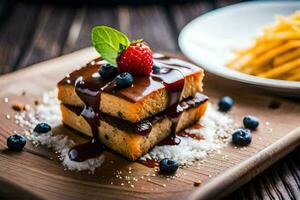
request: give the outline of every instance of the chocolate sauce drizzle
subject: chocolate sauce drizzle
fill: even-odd
[[[159,54],[154,54],[154,63],[160,67],[149,76],[141,77],[135,77],[133,87],[122,89],[115,88],[114,76],[111,80],[105,80],[101,78],[97,72],[98,69],[105,61],[97,59],[89,63],[85,67],[66,76],[59,84],[74,84],[76,93],[86,106],[82,109],[81,114],[90,126],[93,136],[93,137],[89,142],[75,146],[69,152],[69,156],[71,160],[81,162],[87,159],[99,156],[105,149],[105,146],[99,141],[98,129],[100,125],[100,119],[103,120],[109,118],[110,122],[113,123],[113,117],[110,117],[100,112],[101,94],[103,91],[115,95],[133,102],[138,101],[146,95],[158,89],[165,87],[169,93],[169,105],[167,110],[155,116],[135,124],[136,129],[135,130],[137,134],[146,135],[151,132],[152,124],[155,121],[168,117],[172,122],[171,132],[170,136],[160,143],[163,145],[176,145],[180,143],[180,139],[176,135],[176,129],[178,121],[182,112],[187,109],[207,99],[205,96],[188,101],[179,103],[184,86],[185,76],[199,70],[196,66],[178,59],[172,58]]]
[[[171,107],[162,112],[155,115],[142,120],[136,123],[135,123],[116,117],[101,112],[100,115],[100,121],[104,121],[112,126],[118,128],[116,129],[122,130],[128,133],[137,134],[144,136],[146,136],[150,133],[152,129],[152,125],[168,117],[169,113],[171,112],[173,108]],[[207,100],[206,96],[199,93],[195,97],[186,99],[185,101],[179,104],[182,109],[185,109],[182,112],[203,103]],[[67,105],[64,104],[65,108],[66,107],[72,112],[79,116],[82,113],[83,109],[82,107],[79,107]]]
[[[180,116],[184,111],[189,109],[190,108],[200,104],[203,103],[209,99],[205,96],[199,93],[197,93],[195,97],[191,99],[189,99],[185,101],[174,105],[168,109],[167,110],[167,117],[172,120],[171,130],[171,134],[165,139],[160,143],[157,145],[176,145],[180,144],[181,140],[180,139],[176,133],[176,129]],[[190,136],[194,138],[195,139],[191,134],[186,134],[184,135],[179,135],[182,136]]]

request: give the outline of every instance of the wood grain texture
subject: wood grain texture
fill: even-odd
[[[124,32],[128,35],[130,39],[138,39],[142,38],[151,45],[152,50],[169,51],[178,51],[176,39],[176,33],[172,32],[171,26],[169,22],[163,6],[138,6],[134,7],[122,6],[119,9],[119,17],[120,30]]]
[[[212,3],[208,1],[206,1],[199,3],[200,2],[195,2],[186,4],[178,5],[173,5],[169,6],[169,10],[171,18],[174,22],[172,23],[174,23],[177,30],[177,34],[179,34],[181,29],[189,22],[193,19],[213,9],[213,5]]]
[[[50,160],[30,152],[38,152],[48,156],[56,157],[51,151],[41,147],[35,148],[27,143],[26,151],[15,153],[7,151],[5,143],[6,139],[13,131],[21,129],[11,120],[5,119],[5,114],[10,113],[13,117],[13,112],[10,106],[14,101],[30,102],[44,91],[53,88],[58,80],[73,69],[89,60],[96,55],[90,48],[58,59],[48,61],[27,69],[8,75],[3,76],[0,80],[0,98],[9,97],[10,103],[6,104],[1,101],[0,128],[0,178],[10,180],[9,184],[13,184],[42,198],[49,199],[137,199],[184,199],[197,189],[193,185],[193,181],[202,180],[203,184],[195,194],[199,195],[200,190],[213,184],[226,173],[235,173],[236,175],[221,180],[216,189],[220,190],[234,178],[240,178],[239,173],[243,174],[243,179],[237,181],[229,187],[224,188],[219,195],[224,195],[233,190],[241,184],[248,180],[288,152],[282,150],[290,150],[299,144],[300,139],[299,134],[292,134],[293,141],[284,136],[298,125],[300,108],[298,103],[263,94],[253,89],[228,80],[218,78],[210,74],[206,74],[205,85],[205,93],[209,96],[212,103],[216,103],[218,98],[224,94],[232,96],[236,100],[236,104],[231,114],[240,125],[242,116],[251,113],[261,118],[261,126],[253,135],[253,142],[245,149],[236,149],[230,145],[222,150],[220,154],[213,154],[200,165],[179,170],[176,177],[169,180],[158,174],[152,169],[138,163],[133,163],[111,152],[105,152],[107,162],[92,175],[83,172],[79,173],[64,171],[58,159]],[[125,181],[116,178],[114,174],[115,170],[121,170],[124,175],[139,177],[143,175],[148,179],[139,179],[133,189],[126,181],[124,186],[119,185]],[[285,175],[278,174],[275,178],[284,180],[280,187],[288,188],[289,194],[297,194],[296,188],[288,183],[287,179],[291,179],[293,175],[289,174]],[[76,141],[81,141],[85,140],[71,130],[62,126],[54,127],[54,133],[67,134]],[[265,148],[274,147],[270,145],[283,138],[283,143],[267,153],[260,152]],[[275,99],[282,102],[279,109],[269,109],[269,103]],[[132,174],[128,172],[128,167],[132,167]],[[287,145],[287,141],[291,143],[288,147],[282,145]],[[228,155],[228,159],[224,159],[223,155]],[[25,90],[26,96],[20,95]],[[251,162],[245,166],[243,162]],[[32,82],[32,77],[35,77],[35,82]],[[258,187],[264,187],[264,182]],[[259,158],[252,157],[260,154]],[[257,185],[253,185],[255,191]],[[240,164],[243,168],[237,167]],[[167,184],[164,188],[162,184]],[[264,124],[268,121],[269,125]]]
[[[32,40],[24,51],[24,55],[18,64],[18,68],[21,68],[43,60],[49,59],[61,55],[63,47],[67,37],[67,33],[70,27],[75,14],[74,10],[70,8],[49,6],[47,5],[42,7],[37,18],[38,19],[35,26],[34,32],[32,35]]]
[[[70,52],[90,45],[89,31],[93,25],[102,24],[106,24],[117,28],[123,26],[122,30],[127,30],[129,26],[142,27],[143,32],[147,31],[147,27],[148,19],[146,20],[140,10],[139,14],[134,14],[136,7],[128,7],[133,16],[138,16],[145,19],[136,21],[134,25],[128,25],[128,20],[118,22],[123,15],[130,12],[123,12],[119,14],[123,9],[119,9],[117,6],[105,7],[61,8],[54,6],[54,9],[65,10],[69,13],[70,8],[75,15],[73,19],[69,19],[72,24],[69,29],[64,32],[64,36],[54,33],[50,30],[49,38],[47,32],[49,25],[56,23],[55,17],[45,21],[44,29],[45,33],[35,34],[36,30],[37,16],[42,15],[41,10],[42,6],[34,4],[22,3],[15,3],[15,1],[0,1],[0,47],[0,73],[4,73],[12,71],[16,69],[21,60],[24,60],[24,56],[29,56],[26,52],[29,49],[39,49],[39,53],[31,52],[30,58],[34,58],[35,62],[27,61],[30,63],[41,61],[52,55],[46,47],[41,48],[33,46],[39,44],[34,37],[39,35],[43,35],[43,39],[52,49],[56,41],[62,41],[61,37],[65,37],[65,44],[61,44],[63,53]],[[293,191],[289,189],[289,185],[297,189],[298,188],[294,196],[299,196],[300,166],[299,159],[299,148],[297,150],[245,185],[229,196],[228,199],[281,199],[288,196],[288,190]],[[239,1],[231,0],[217,0],[213,1],[197,1],[190,3],[179,4],[157,5],[151,7],[159,7],[159,11],[163,17],[163,23],[170,24],[164,28],[161,24],[161,20],[156,20],[158,33],[162,26],[169,38],[170,33],[174,34],[175,42],[166,48],[163,45],[170,45],[163,42],[156,42],[156,49],[171,49],[177,48],[176,42],[177,35],[181,27],[198,14],[205,12],[209,9],[228,5]],[[154,37],[164,37],[164,34],[152,33],[147,35],[147,40],[154,41],[159,40]],[[285,174],[290,173],[294,179],[291,178],[285,179],[286,184],[284,184],[282,179],[277,174]],[[32,95],[38,95],[39,92],[34,83],[30,84]],[[19,99],[22,89],[18,87],[13,87],[17,92],[13,94]],[[9,199],[8,193],[4,193],[0,189],[0,196],[2,200],[5,196]],[[285,162],[288,167],[282,168],[276,166]],[[137,7],[141,10],[147,9],[147,5]],[[0,125],[1,130],[7,129],[6,125]],[[5,140],[0,140],[1,145],[5,146]],[[1,189],[5,187],[0,180]],[[56,34],[60,39],[53,38]],[[1,87],[1,90],[6,90],[6,87]],[[151,20],[148,13],[147,18]],[[60,11],[59,16],[63,16]],[[47,82],[42,84],[47,86]],[[296,182],[297,187],[293,186]],[[19,199],[22,199],[22,194]]]
[[[215,9],[216,8],[218,8],[226,6],[237,3],[242,2],[242,0],[214,0]]]
[[[19,63],[19,58],[21,58],[28,43],[31,39],[35,29],[36,22],[40,7],[37,5],[21,3],[17,3],[11,8],[10,13],[6,17],[6,21],[1,24],[0,35],[0,73],[6,73],[14,70]]]
[[[7,20],[8,14],[9,14],[11,10],[14,5],[14,3],[10,1],[0,1],[0,26]]]
[[[91,41],[90,34],[93,27],[99,25],[105,25],[113,27],[117,29],[119,28],[117,13],[116,7],[100,7],[96,8],[88,7],[81,7],[76,10],[76,15],[69,31],[67,41],[62,52],[66,53],[86,47],[91,46]]]

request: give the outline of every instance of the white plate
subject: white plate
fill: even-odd
[[[185,55],[194,62],[210,72],[226,78],[250,84],[270,90],[279,94],[300,97],[300,82],[292,81],[279,80],[263,78],[242,73],[224,67],[224,64],[233,56],[231,50],[233,48],[239,48],[244,47],[250,44],[252,39],[259,31],[263,26],[271,24],[275,21],[274,16],[277,14],[288,15],[300,9],[300,2],[291,1],[255,2],[246,2],[237,4],[212,11],[195,19],[185,26],[181,32],[179,38],[179,44],[180,48]]]

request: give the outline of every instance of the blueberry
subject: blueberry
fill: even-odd
[[[49,124],[45,123],[39,123],[39,125],[38,123],[34,129],[34,132],[41,134],[46,133],[50,131],[51,131],[51,126]]]
[[[243,125],[244,123],[245,128],[247,128],[251,130],[255,130],[259,125],[259,119],[253,116],[245,116],[243,120]]]
[[[250,130],[246,129],[238,129],[236,130],[235,130],[232,136],[232,140],[233,144],[239,145],[240,146],[244,146],[248,145],[251,141],[252,137]]]
[[[125,72],[121,74],[116,77],[115,79],[117,87],[121,88],[125,88],[131,86],[133,82],[133,77],[130,73],[126,72]]]
[[[118,71],[117,67],[113,66],[115,65],[109,64],[105,64],[101,65],[101,66],[98,71],[102,78],[107,79],[107,78],[111,78],[115,77],[118,73]]]
[[[228,96],[225,96],[221,98],[218,103],[219,109],[221,111],[226,112],[230,110],[234,103],[233,99],[232,98]]]
[[[177,170],[179,166],[178,162],[175,160],[167,158],[163,159],[159,162],[159,164],[160,172],[166,174],[174,174]]]
[[[160,70],[160,66],[154,63],[152,69],[154,71],[159,71]]]
[[[26,143],[26,139],[23,135],[17,134],[13,135],[11,135],[7,140],[7,145],[10,150],[17,151],[21,151],[25,145]]]

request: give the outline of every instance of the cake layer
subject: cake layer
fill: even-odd
[[[119,124],[117,123],[112,123],[110,120],[103,118],[100,119],[100,125],[98,128],[98,133],[100,141],[107,146],[117,152],[131,160],[135,160],[137,159],[146,153],[157,144],[164,139],[171,133],[172,119],[166,114],[163,113],[148,119],[151,124],[151,128],[147,135],[137,133],[130,130],[136,130],[133,128],[125,128],[123,127],[130,124],[134,127],[134,124],[119,120]],[[176,126],[176,132],[186,128],[196,122],[205,112],[207,105],[207,98],[197,102],[191,107],[185,106],[185,103],[182,104],[184,109],[179,116],[178,122]],[[89,136],[92,136],[92,132],[91,128],[85,119],[77,113],[71,108],[65,105],[61,104],[61,108],[63,123]]]
[[[122,89],[102,90],[99,103],[100,105],[100,111],[109,115],[124,119],[134,123],[163,111],[168,107],[179,101],[193,96],[198,92],[202,92],[202,81],[204,74],[202,69],[187,62],[178,59],[166,57],[161,55],[155,54],[154,63],[160,67],[160,72],[152,72],[151,76],[139,77],[134,78],[133,86],[128,88]],[[75,83],[82,78],[84,80],[94,87],[99,89],[105,85],[103,81],[97,77],[97,71],[102,63],[106,63],[102,60],[98,59],[87,64],[87,66],[73,72],[58,83],[58,98],[64,104],[83,107],[86,104],[80,99],[75,90]]]

